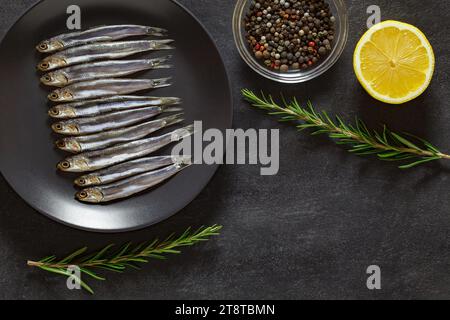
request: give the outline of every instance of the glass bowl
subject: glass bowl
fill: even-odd
[[[246,39],[246,32],[244,28],[244,20],[245,14],[249,11],[249,7],[252,0],[238,0],[236,4],[233,16],[233,32],[236,46],[243,60],[255,71],[259,74],[269,79],[284,83],[299,83],[311,80],[322,74],[332,67],[337,61],[341,55],[345,47],[348,38],[349,26],[347,10],[344,0],[325,0],[329,3],[332,14],[336,17],[335,26],[335,38],[333,44],[332,50],[325,58],[321,60],[315,65],[307,69],[295,71],[282,72],[269,69],[260,61],[255,58],[253,53],[250,48]]]

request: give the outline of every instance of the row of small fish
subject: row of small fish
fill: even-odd
[[[76,83],[54,91],[48,95],[49,100],[56,102],[69,102],[100,98],[105,97],[109,97],[117,95],[124,95],[140,91],[166,87],[171,85],[170,80],[172,78],[148,79],[121,79],[117,78],[115,79],[105,79],[81,82]]]
[[[160,136],[141,139],[130,142],[112,146],[104,149],[85,152],[77,154],[67,158],[59,163],[58,167],[61,171],[78,173],[83,172],[89,172],[105,168],[116,164],[146,156],[174,142],[177,142],[193,134],[193,126],[189,126],[175,130],[169,133]]]
[[[161,58],[151,59],[129,60],[113,60],[89,63],[78,65],[57,70],[49,73],[41,77],[41,81],[44,85],[59,87],[63,87],[74,83],[98,79],[119,77],[131,75],[138,72],[153,69],[171,68],[172,67],[169,63],[171,56],[167,56]]]
[[[91,117],[83,117],[59,121],[52,125],[52,129],[57,133],[65,135],[80,135],[89,134],[107,131],[132,125],[137,123],[154,117],[162,113],[183,111],[181,108],[161,105],[163,106],[152,106],[109,113]]]
[[[99,42],[113,41],[135,36],[164,36],[168,33],[166,29],[136,25],[112,25],[110,26],[102,26],[89,29],[85,31],[68,33],[62,34],[41,42],[36,48],[39,52],[46,53],[50,53],[78,46]]]
[[[128,197],[161,183],[192,164],[190,157],[177,157],[169,156],[141,158],[147,156],[165,146],[189,136],[193,133],[193,127],[189,126],[161,136],[138,140],[100,150],[82,153],[68,158],[58,164],[58,168],[63,171],[80,173],[91,172],[75,180],[76,186],[87,187],[75,195],[80,201],[92,203],[101,203]],[[163,167],[162,169],[154,170]]]
[[[83,202],[100,203],[128,197],[161,183],[192,164],[190,156],[180,157],[167,156],[149,157],[152,153],[168,145],[192,135],[194,126],[187,126],[159,136],[149,137],[152,133],[182,122],[183,118],[182,108],[178,107],[181,102],[179,98],[165,97],[130,96],[130,94],[145,90],[160,88],[171,85],[170,78],[150,79],[140,79],[122,78],[147,70],[171,68],[171,55],[152,59],[116,60],[144,52],[174,49],[171,39],[153,40],[118,41],[129,37],[142,36],[154,36],[161,37],[167,34],[166,29],[134,25],[99,26],[85,31],[63,34],[43,41],[36,47],[39,52],[52,54],[43,59],[38,65],[38,69],[46,73],[40,79],[42,84],[57,88],[48,95],[48,100],[62,104],[51,107],[48,113],[51,118],[58,119],[52,126],[53,131],[64,136],[55,143],[59,149],[75,154],[57,164],[58,169],[67,172],[86,173],[75,180],[75,185],[85,188],[76,194],[76,198]],[[176,113],[155,120],[151,118],[170,112]]]
[[[190,136],[193,132],[193,126],[189,126],[161,136],[138,140],[131,142],[96,151],[82,153],[68,158],[58,164],[59,169],[69,172],[95,172],[84,175],[75,180],[75,184],[81,187],[87,187],[75,195],[80,201],[92,203],[101,203],[128,197],[152,187],[166,180],[192,164],[190,156],[180,157],[167,156],[143,158],[169,144]],[[165,166],[163,169],[155,170],[155,169]]]
[[[81,201],[92,203],[102,203],[125,198],[145,190],[165,181],[192,164],[190,156],[177,159],[170,157],[155,157],[153,158],[144,158],[134,162],[130,162],[87,176],[78,179],[78,182],[91,181],[102,181],[102,179],[109,181],[118,181],[104,185],[86,188],[77,193],[76,197]],[[153,170],[157,165],[175,162],[175,163],[161,169],[152,171],[146,170]],[[115,180],[116,176],[122,178],[125,176],[129,177],[119,181]],[[138,172],[145,172],[137,175],[133,175]]]
[[[41,71],[46,72],[83,63],[89,63],[101,60],[109,60],[125,58],[140,53],[158,50],[170,50],[175,48],[169,44],[173,42],[173,40],[169,39],[167,40],[145,40],[129,41],[102,43],[97,43],[69,49],[56,53],[45,58],[38,64],[38,69]]]

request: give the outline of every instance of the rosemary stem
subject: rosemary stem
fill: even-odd
[[[308,117],[299,114],[289,109],[280,107],[280,106],[271,104],[272,108],[290,115],[295,117],[299,120],[308,122],[312,122],[318,127],[326,129],[331,133],[338,133],[346,135],[349,138],[362,143],[367,141],[360,136],[355,134],[350,131],[340,128],[331,126],[323,121],[316,119],[312,119]],[[378,149],[387,150],[394,150],[401,151],[407,153],[413,153],[422,156],[433,156],[434,154],[430,152],[426,151],[420,151],[410,148],[394,148],[386,146],[381,144],[376,143],[372,145]],[[439,157],[450,159],[450,155],[447,155],[442,153],[438,153]]]
[[[424,163],[441,159],[450,160],[450,155],[442,152],[426,140],[405,133],[399,134],[390,130],[385,126],[382,132],[373,131],[368,129],[361,119],[356,119],[356,125],[346,125],[337,115],[335,120],[331,119],[326,112],[316,112],[310,102],[306,108],[301,107],[295,98],[288,104],[283,98],[284,106],[279,105],[273,100],[271,96],[266,96],[262,92],[261,98],[249,90],[243,88],[242,93],[245,99],[253,106],[269,112],[269,114],[279,116],[281,121],[300,121],[301,123],[296,126],[301,130],[306,129],[314,129],[314,134],[326,134],[336,143],[342,145],[348,145],[352,153],[358,155],[377,155],[380,160],[389,161],[401,161],[405,163],[398,167],[402,169],[408,169]],[[409,140],[402,134],[406,134],[415,140]]]

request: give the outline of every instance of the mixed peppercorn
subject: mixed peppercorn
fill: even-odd
[[[259,0],[251,2],[249,11],[246,15],[244,21],[247,34],[247,40],[256,58],[262,61],[269,68],[283,72],[291,70],[306,69],[314,65],[331,52],[335,34],[335,18],[332,14],[328,3],[323,0]]]

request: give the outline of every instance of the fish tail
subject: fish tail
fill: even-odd
[[[192,164],[192,157],[189,155],[176,155],[178,156],[173,155],[171,158],[173,163],[179,165],[186,165],[188,166]]]
[[[175,49],[175,47],[170,45],[169,44],[175,41],[171,39],[166,39],[164,40],[155,40],[150,42],[150,48],[153,50],[168,50]]]
[[[181,171],[189,167],[193,164],[191,160],[189,160],[189,162],[176,163],[175,165],[176,165],[179,171]]]
[[[168,30],[161,28],[152,27],[148,27],[146,31],[147,35],[152,36],[164,36],[168,34]]]
[[[164,113],[179,112],[184,111],[183,108],[179,107],[167,106],[162,106],[161,109],[162,109],[162,113]]]
[[[190,125],[183,128],[176,130],[171,133],[171,138],[172,142],[174,142],[179,141],[192,135],[193,133],[194,135],[194,125]]]
[[[170,82],[172,78],[170,77],[166,77],[168,78],[163,78],[150,80],[152,85],[152,88],[161,88],[166,87],[171,85],[171,82]]]
[[[182,101],[180,98],[172,97],[162,97],[161,99],[160,97],[161,103],[161,105],[164,106],[178,105],[182,103]],[[165,111],[163,107],[164,113]],[[181,109],[177,111],[181,111]],[[170,112],[172,111],[167,111]]]
[[[168,56],[149,60],[149,63],[153,69],[157,69],[172,68],[173,66],[169,64],[167,64],[172,57],[172,55],[168,55]]]
[[[169,126],[179,123],[183,121],[184,121],[184,117],[183,119],[184,113],[180,113],[160,119],[166,122],[166,127]]]

